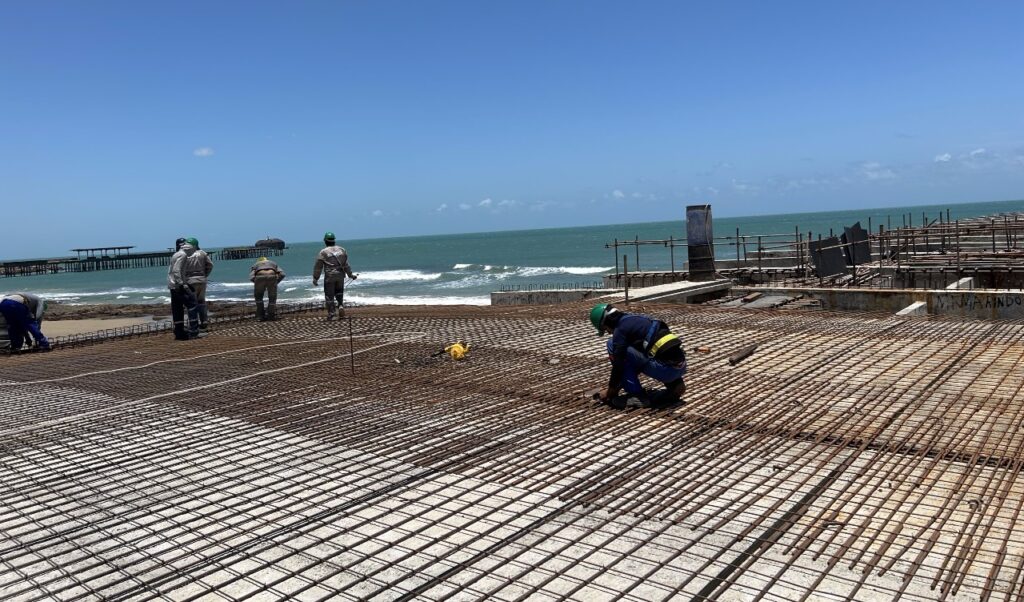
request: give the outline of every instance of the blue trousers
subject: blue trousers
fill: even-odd
[[[647,356],[640,351],[633,347],[628,347],[623,373],[622,386],[627,393],[634,394],[644,393],[644,389],[639,379],[639,374],[644,374],[654,379],[666,384],[681,378],[686,374],[686,365],[685,360],[679,368],[661,362]],[[612,351],[612,342],[610,338],[607,342],[607,349],[610,355]]]
[[[23,303],[9,299],[5,299],[0,304],[0,310],[8,326],[8,333],[12,350],[19,350],[24,345],[26,332],[30,334],[36,340],[41,348],[45,349],[49,348],[49,343],[46,337],[42,334],[38,323],[29,311],[28,307]]]

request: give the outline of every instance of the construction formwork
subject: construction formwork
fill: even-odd
[[[204,339],[178,343],[158,334],[0,359],[0,600],[442,600],[1020,600],[1024,594],[1024,323],[905,318],[866,313],[744,311],[694,306],[633,306],[667,320],[684,338],[690,361],[684,403],[664,410],[615,411],[589,397],[609,375],[604,341],[595,337],[584,307],[357,309],[339,323],[301,312],[275,322],[226,324]],[[457,362],[440,351],[456,339],[470,343],[469,357]],[[754,344],[757,352],[733,365],[728,355]]]
[[[892,229],[880,223],[875,231],[869,220],[866,230],[844,228],[844,233],[803,231],[798,227],[790,234],[743,234],[737,229],[735,233],[713,237],[719,275],[733,278],[745,285],[804,287],[855,287],[943,289],[965,277],[973,278],[975,288],[1024,289],[1024,212],[995,215],[950,221],[942,216],[929,220],[924,215],[918,227],[904,215],[904,225]],[[685,265],[675,248],[687,246],[687,238],[642,240],[637,237],[606,243],[605,248],[612,249],[616,259],[615,273],[605,277],[605,285],[647,286],[688,279]],[[667,249],[671,266],[669,271],[642,270],[640,266],[655,263],[650,258],[651,250]],[[858,231],[863,233],[863,239],[842,238]]]

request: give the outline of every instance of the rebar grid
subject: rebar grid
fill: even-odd
[[[350,326],[306,316],[227,327],[202,340],[176,344],[154,336],[9,360],[0,385],[0,600],[84,599],[494,599],[1017,600],[1024,596],[1024,528],[1017,526],[1024,503],[1024,409],[1022,323],[893,318],[887,315],[750,311],[684,306],[633,307],[662,317],[685,336],[690,368],[686,403],[668,410],[620,412],[593,403],[588,394],[608,377],[604,348],[576,307],[356,312]],[[470,359],[458,363],[436,352],[457,338],[470,342]],[[758,352],[735,367],[725,361],[730,351],[758,342]]]

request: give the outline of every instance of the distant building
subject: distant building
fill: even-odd
[[[279,250],[285,249],[285,243],[282,239],[276,238],[272,238],[268,237],[268,238],[257,241],[254,246],[262,248],[271,248]]]

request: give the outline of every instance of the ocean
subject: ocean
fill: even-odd
[[[410,304],[489,304],[489,294],[495,290],[522,288],[545,288],[599,285],[602,275],[615,272],[616,254],[604,245],[617,240],[685,238],[685,221],[672,221],[532,230],[355,240],[338,239],[346,249],[358,279],[346,285],[346,305]],[[920,225],[923,213],[930,221],[948,210],[951,220],[1024,210],[1024,200],[946,205],[900,207],[741,217],[713,218],[714,236],[734,236],[738,227],[741,235],[792,234],[797,226],[804,233],[842,232],[842,228],[859,221],[865,229],[870,221],[874,233],[880,224],[892,227],[903,225],[908,213],[914,225]],[[165,267],[17,277],[0,279],[0,292],[27,291],[55,301],[73,304],[123,303],[128,304],[169,304]],[[322,299],[322,288],[312,286],[311,270],[322,242],[290,242],[283,256],[274,258],[288,275],[279,287],[279,302],[301,302]],[[211,276],[207,295],[209,300],[250,301],[253,287],[247,278],[251,260],[218,261]],[[662,245],[640,247],[640,270],[669,270],[673,262],[679,270],[686,258],[686,246],[676,247],[673,255]],[[735,258],[734,246],[722,245],[716,248],[717,259]],[[630,271],[636,270],[634,248],[619,248],[618,257],[629,254]]]

